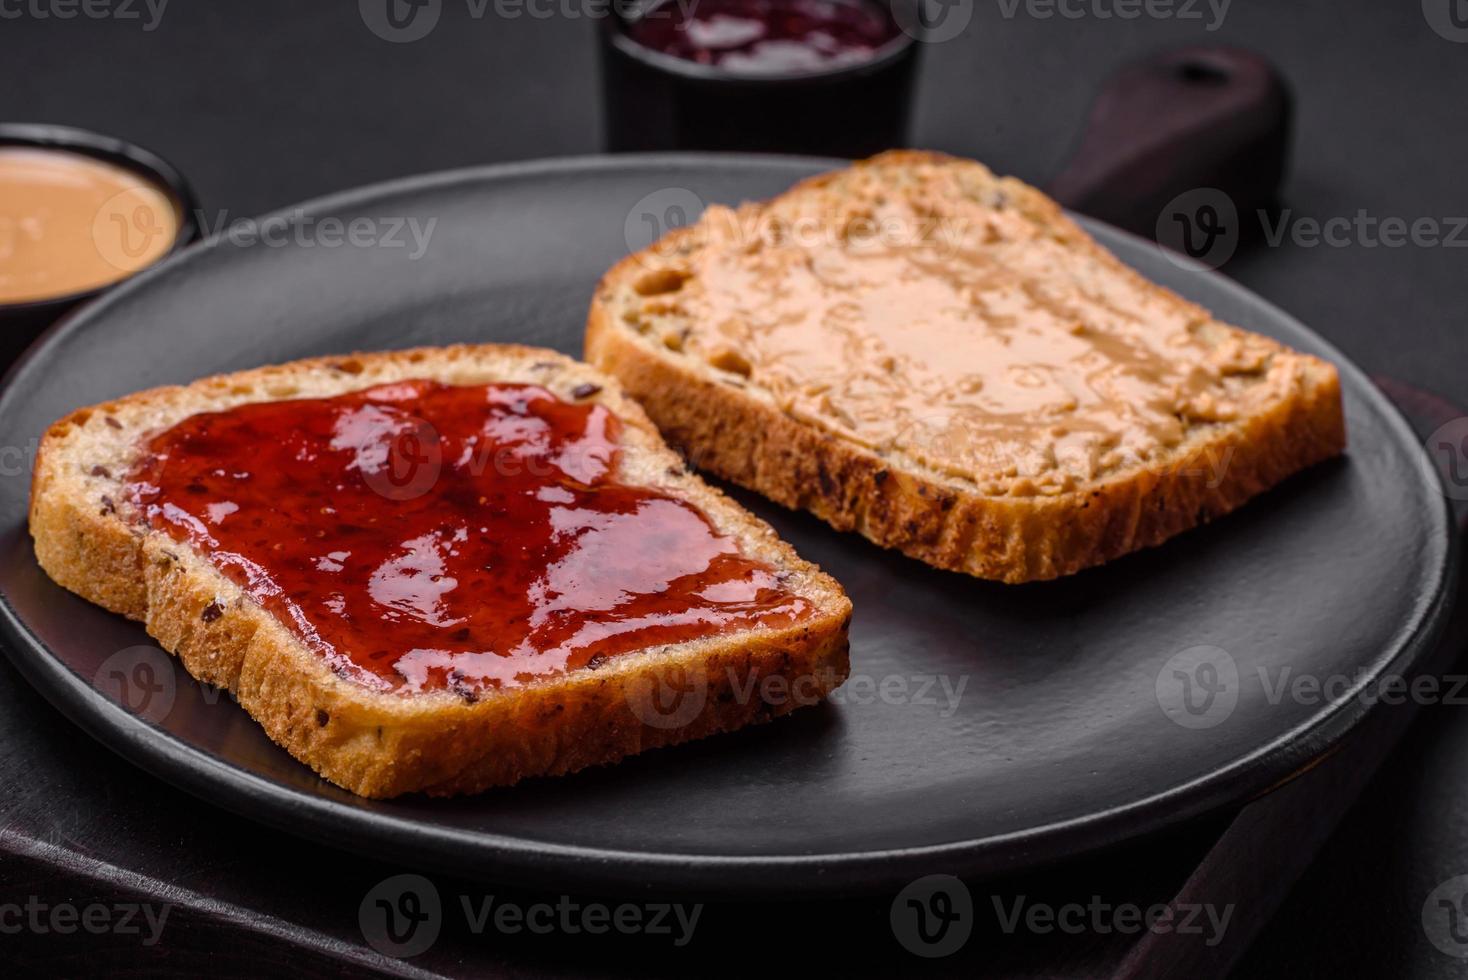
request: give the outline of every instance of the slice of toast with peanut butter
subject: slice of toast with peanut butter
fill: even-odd
[[[701,468],[938,567],[1011,583],[1056,578],[1157,543],[1233,509],[1298,470],[1344,451],[1345,431],[1338,377],[1332,365],[1215,319],[1206,310],[1143,278],[1095,242],[1041,192],[978,164],[931,153],[896,151],[803,182],[769,203],[709,208],[700,220],[614,266],[596,290],[587,325],[587,359],[620,379],[669,439]]]

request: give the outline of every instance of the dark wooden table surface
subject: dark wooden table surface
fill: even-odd
[[[307,844],[192,800],[127,765],[74,729],[0,663],[0,963],[32,973],[335,974],[365,971],[523,976],[688,975],[825,970],[886,975],[1089,976],[1124,965],[1140,976],[1176,963],[1211,970],[1239,955],[1238,976],[1460,976],[1437,888],[1468,871],[1468,719],[1460,703],[1430,703],[1343,816],[1405,712],[1390,712],[1333,760],[1242,815],[1228,813],[1167,838],[1025,879],[976,885],[975,901],[997,896],[1045,904],[1244,900],[1219,954],[1203,940],[1159,944],[1096,930],[976,934],[954,958],[923,961],[901,948],[887,921],[890,896],[821,905],[706,908],[691,944],[677,948],[667,936],[476,934],[454,913],[429,951],[400,963],[365,943],[358,910],[373,887],[405,869]],[[965,30],[925,51],[913,143],[983,158],[996,168],[1041,183],[1063,166],[1096,85],[1123,61],[1170,44],[1237,43],[1262,51],[1281,67],[1296,93],[1296,135],[1283,238],[1241,250],[1223,270],[1314,326],[1372,373],[1392,379],[1427,432],[1468,400],[1468,230],[1452,231],[1468,212],[1462,176],[1468,149],[1462,94],[1468,81],[1468,45],[1450,17],[1450,2],[1177,3],[1138,9],[1105,0],[1050,5],[1019,0],[958,0]],[[389,44],[370,34],[353,5],[173,0],[155,20],[156,4],[103,5],[104,18],[56,3],[0,5],[0,120],[69,123],[118,134],[158,149],[191,176],[212,219],[223,222],[352,185],[451,166],[595,151],[598,145],[592,4],[443,1],[440,26],[415,44]],[[101,931],[13,928],[30,905],[98,910]],[[1359,218],[1435,221],[1445,240],[1386,246]],[[559,900],[435,877],[444,904]],[[1334,241],[1311,241],[1312,221],[1351,228]],[[148,944],[153,924],[166,906],[160,941]],[[621,896],[576,896],[615,907]]]

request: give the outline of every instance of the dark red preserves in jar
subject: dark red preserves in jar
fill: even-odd
[[[868,0],[699,0],[695,4],[669,0],[654,5],[627,23],[626,32],[634,41],[654,51],[739,74],[774,75],[816,71],[869,60],[877,50],[898,36],[899,30],[886,5]]]

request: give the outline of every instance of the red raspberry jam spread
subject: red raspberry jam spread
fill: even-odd
[[[655,5],[626,25],[628,37],[645,47],[692,62],[719,67],[737,74],[766,75],[813,71],[868,61],[878,48],[897,37],[900,31],[885,4],[866,0],[700,0],[696,3],[669,0]]]
[[[154,436],[128,478],[127,496],[151,526],[193,546],[344,676],[379,690],[414,692],[447,688],[471,699],[477,691],[600,664],[605,658],[651,645],[684,642],[744,628],[789,626],[812,613],[813,604],[783,587],[775,568],[743,555],[694,505],[657,490],[620,483],[614,477],[621,422],[601,404],[567,402],[535,385],[454,386],[414,379],[327,398],[256,403],[193,416]]]

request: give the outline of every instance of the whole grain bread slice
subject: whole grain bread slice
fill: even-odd
[[[1146,280],[1101,247],[1042,193],[1012,178],[998,178],[980,164],[926,152],[895,151],[801,183],[769,203],[709,208],[700,220],[614,266],[595,291],[584,341],[587,360],[620,379],[674,446],[708,471],[943,569],[1013,583],[1054,578],[1148,547],[1231,510],[1293,473],[1344,450],[1345,431],[1337,373],[1331,365],[1215,319],[1207,311]],[[1096,432],[1087,365],[1140,352],[1173,381],[1153,384],[1141,449],[1127,448],[1132,435]],[[932,365],[972,345],[986,345],[1005,366],[1003,377],[962,379],[969,394],[925,388],[947,368]],[[1069,384],[1021,426],[982,406],[987,384],[1022,403],[1024,385],[1045,384],[1054,376]],[[1063,346],[1091,341],[1096,349],[1055,375],[1045,360],[1046,337]],[[1114,365],[1107,411],[1129,414],[1121,395],[1144,374]],[[793,322],[827,347],[807,350],[787,340]],[[935,305],[961,309],[934,329]],[[1013,347],[1015,337],[1041,351],[1032,356]],[[915,417],[918,404],[933,410],[936,422]]]
[[[581,363],[545,349],[481,344],[319,358],[202,379],[186,386],[153,389],[76,411],[52,425],[40,444],[33,481],[29,523],[39,563],[57,583],[95,603],[138,621],[199,680],[229,690],[275,741],[327,779],[365,797],[389,797],[413,791],[444,795],[476,792],[531,776],[561,774],[768,719],[819,699],[846,679],[850,603],[836,582],[800,557],[765,524],[698,478],[667,448],[641,409],[612,380]],[[816,612],[795,626],[750,630],[614,656],[597,665],[467,697],[448,691],[382,693],[340,676],[196,550],[147,525],[126,501],[123,481],[145,438],[199,412],[223,410],[249,402],[333,396],[407,378],[463,385],[512,382],[540,384],[565,400],[599,401],[623,421],[617,479],[668,493],[696,505],[720,533],[735,537],[742,552],[781,569],[784,586],[812,603]]]

